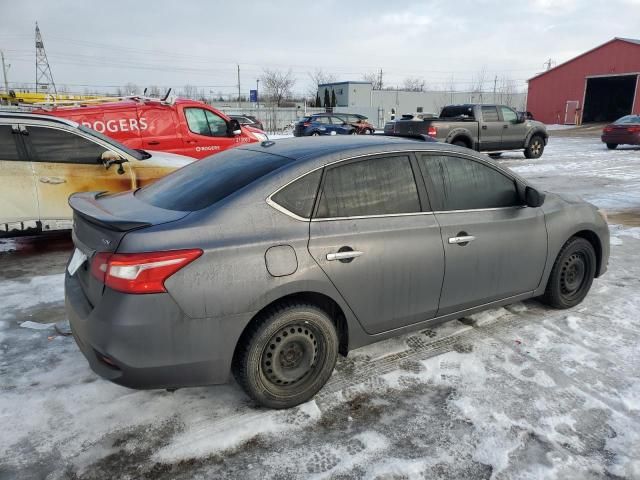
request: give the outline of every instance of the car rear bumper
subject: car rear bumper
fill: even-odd
[[[640,133],[609,133],[607,134],[602,134],[601,138],[602,142],[615,144],[640,145]]]
[[[187,318],[169,294],[128,295],[106,289],[100,303],[95,308],[89,303],[78,281],[67,273],[65,277],[65,305],[75,340],[94,372],[104,378],[121,385],[135,389],[167,388],[224,383],[228,380],[235,342],[226,341],[220,333],[219,322],[212,318],[198,319]]]

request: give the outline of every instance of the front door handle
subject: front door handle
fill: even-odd
[[[488,126],[487,125],[483,125],[482,128],[483,130],[487,130],[488,128]]]
[[[59,184],[66,183],[66,180],[62,178],[58,177],[40,177],[39,181],[42,183],[51,184]]]
[[[507,129],[508,127],[508,125],[503,125],[503,129]]]
[[[148,145],[157,145],[161,143],[159,141],[151,140],[153,141],[148,141]]]
[[[325,258],[329,261],[333,261],[337,260],[342,261],[349,261],[364,254],[364,252],[352,250],[347,250],[343,251],[339,251],[334,253],[328,253]]]
[[[457,244],[463,246],[476,239],[476,237],[474,236],[468,235],[465,235],[461,236],[451,237],[447,240],[449,244]]]

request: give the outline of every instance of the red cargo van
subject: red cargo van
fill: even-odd
[[[223,150],[244,144],[267,140],[267,136],[260,130],[250,127],[243,127],[219,111],[202,102],[184,99],[176,99],[170,102],[142,97],[132,97],[120,101],[76,106],[56,106],[49,110],[41,110],[37,112],[69,119],[93,129],[135,149],[155,150],[180,154],[200,159]]]

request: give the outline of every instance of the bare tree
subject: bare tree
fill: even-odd
[[[129,83],[125,84],[123,88],[125,96],[126,95],[137,95],[141,92],[139,88],[136,84],[129,82]]]
[[[296,81],[290,68],[286,73],[278,70],[265,69],[262,76],[261,80],[263,83],[266,96],[279,107],[284,100],[291,96],[291,90]]]
[[[425,91],[426,84],[425,80],[417,77],[411,78],[413,77],[406,77],[403,82],[403,89],[408,91],[421,92]]]
[[[182,94],[183,96],[190,99],[194,99],[197,95],[197,89],[194,85],[187,84],[183,87]]]
[[[473,95],[472,101],[477,101],[482,103],[482,93],[484,92],[487,78],[486,66],[483,66],[481,70],[473,76],[471,86],[471,91]]]
[[[368,74],[363,74],[362,79],[365,81],[372,83],[373,89],[376,90],[381,90],[383,89],[383,85],[382,78],[380,74],[381,73],[366,73]]]
[[[149,96],[154,97],[159,97],[161,96],[161,92],[160,88],[156,85],[152,85],[148,88],[148,92]]]
[[[318,91],[318,86],[322,84],[333,83],[338,79],[334,74],[326,73],[322,69],[318,68],[313,72],[307,72],[311,82],[307,91],[307,98],[315,103],[316,98]]]
[[[500,100],[498,101],[502,104],[512,107],[517,107],[514,105],[515,95],[517,92],[517,85],[514,79],[507,76],[502,76],[499,81],[497,91],[499,95]]]

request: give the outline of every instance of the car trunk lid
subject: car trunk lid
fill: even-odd
[[[162,209],[138,200],[131,191],[113,195],[106,195],[102,192],[84,192],[72,195],[69,200],[69,204],[73,210],[74,226],[72,236],[75,248],[84,254],[87,259],[73,274],[77,279],[91,306],[95,306],[103,294],[104,288],[104,283],[91,273],[91,267],[96,254],[103,252],[115,252],[123,238],[128,232],[178,220],[185,217],[189,212],[174,211]]]

